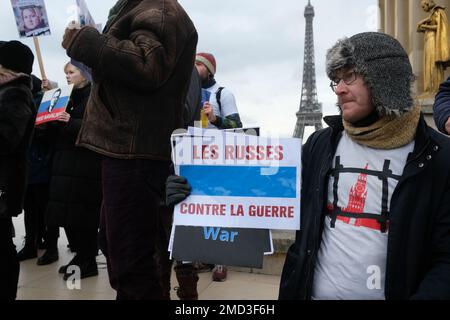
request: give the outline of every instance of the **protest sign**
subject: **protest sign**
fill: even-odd
[[[42,79],[46,79],[46,75],[39,43],[38,37],[44,35],[51,35],[47,13],[44,0],[11,0],[11,2],[15,18],[18,31],[21,38],[26,37],[33,37],[34,44],[35,46],[37,59],[39,64]]]
[[[202,226],[217,227],[292,230],[300,230],[300,221],[301,141],[297,139],[273,139],[222,132],[216,130],[209,136],[196,137],[188,136],[174,136],[174,149],[173,160],[181,176],[186,177],[192,187],[191,196],[174,208],[174,224],[185,226]]]
[[[44,0],[11,0],[16,22],[20,37],[35,37],[45,35],[50,35],[50,30],[48,18]]]
[[[248,229],[234,229],[215,227],[198,227],[176,226],[174,234],[172,253],[172,257],[178,261],[201,261],[205,263],[254,268],[263,268],[263,258],[265,253],[272,253],[272,247],[270,230]]]
[[[65,111],[69,102],[70,96],[73,89],[73,83],[72,85],[47,91],[45,93],[41,103],[38,109],[38,114],[36,120],[36,126],[48,122],[57,120],[60,115]]]
[[[84,0],[76,0],[78,10],[79,24],[82,26],[96,26],[96,24],[91,14],[90,13],[86,3]]]
[[[256,126],[252,127],[247,127],[239,128],[225,129],[218,131],[223,133],[224,135],[227,134],[233,133],[242,135],[242,134],[255,136],[259,136],[260,134],[260,127]],[[208,129],[205,127],[195,127],[189,126],[184,134],[187,133],[188,135],[195,136],[217,136],[218,132],[217,129]]]

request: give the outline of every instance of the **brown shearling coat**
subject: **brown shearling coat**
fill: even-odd
[[[77,144],[109,157],[124,159],[170,160],[170,136],[174,130],[183,127],[183,107],[194,62],[198,36],[194,25],[184,10],[176,0],[130,0],[101,34],[95,28],[85,27],[76,33],[68,47],[67,52],[70,57],[91,67],[94,80],[82,127],[78,137]]]

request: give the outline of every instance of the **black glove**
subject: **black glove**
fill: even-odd
[[[166,185],[166,205],[170,207],[175,205],[181,202],[187,198],[190,194],[192,189],[187,180],[183,177],[175,175],[172,175],[167,178]]]

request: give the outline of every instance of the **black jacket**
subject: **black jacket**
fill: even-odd
[[[190,126],[195,126],[195,122],[200,121],[201,119],[201,111],[202,107],[201,102],[201,95],[202,89],[201,84],[201,80],[196,67],[194,67],[192,73],[189,87],[184,108],[183,119],[184,117],[184,127],[186,128]]]
[[[18,78],[0,83],[0,216],[17,216],[22,212],[24,193],[25,195],[27,177],[26,162],[26,155],[33,132],[36,113],[36,110],[31,92],[31,80],[29,76],[23,75]]]
[[[51,178],[52,158],[53,158],[54,142],[53,136],[47,131],[43,125],[35,128],[31,144],[28,153],[28,185],[43,184],[48,184]]]
[[[409,156],[402,177],[397,186],[392,197],[389,218],[389,229],[385,289],[386,299],[450,299],[450,140],[427,126],[422,115],[415,140],[415,149]],[[296,240],[288,252],[282,275],[279,299],[310,299],[316,261],[322,237],[325,208],[327,201],[328,173],[331,168],[334,155],[343,130],[341,117],[326,117],[326,121],[331,127],[312,134],[303,148],[302,163],[301,230],[297,232]]]
[[[450,117],[450,77],[446,81],[441,84],[439,91],[436,96],[435,101],[433,108],[433,112],[436,125],[439,130],[440,131],[446,134],[449,134],[445,130],[445,125],[447,121]]]
[[[75,228],[98,227],[100,207],[102,198],[101,191],[101,177],[100,156],[89,150],[75,146],[75,142],[80,129],[86,104],[90,93],[90,85],[74,91],[66,111],[71,114],[71,119],[67,124],[55,123],[53,129],[56,136],[56,142],[50,186],[49,202],[46,210],[47,224]]]
[[[54,141],[53,137],[44,124],[35,128],[31,144],[28,153],[28,169],[29,173],[28,178],[28,185],[41,184],[48,184],[50,180],[52,163]],[[33,90],[32,88],[33,100],[38,110],[44,94],[44,91],[41,89],[42,81],[32,74],[33,84]]]

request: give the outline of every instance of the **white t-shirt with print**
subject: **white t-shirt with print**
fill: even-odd
[[[375,219],[364,219],[346,216],[344,213],[336,218],[334,228],[332,224],[332,216],[328,213],[325,218],[324,228],[314,276],[312,298],[322,300],[334,300],[338,299],[351,300],[385,300],[384,292],[389,224],[386,231],[382,232],[380,223]],[[377,172],[387,172],[387,189],[384,196],[386,206],[389,213],[392,195],[403,172],[408,156],[414,150],[414,142],[400,148],[392,150],[382,150],[366,147],[356,143],[344,132],[337,149],[333,163],[333,169],[336,169],[336,159],[344,172],[339,173],[337,189],[337,205],[342,211],[354,214],[374,214],[378,216],[382,214],[383,182]],[[334,206],[334,187],[335,177],[331,174],[328,185],[328,209],[330,214]],[[360,172],[347,172],[356,169]]]

